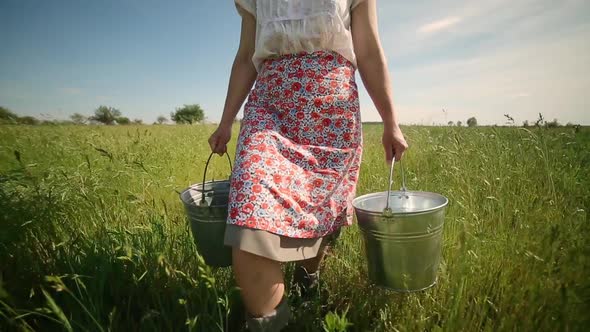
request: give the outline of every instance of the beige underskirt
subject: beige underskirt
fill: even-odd
[[[329,245],[339,237],[340,229],[331,234],[318,238],[293,238],[272,233],[267,231],[228,224],[225,231],[224,244],[248,252],[277,261],[283,262],[303,260],[316,257],[322,247]]]

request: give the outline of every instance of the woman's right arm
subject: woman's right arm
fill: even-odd
[[[392,90],[385,56],[379,39],[376,6],[376,0],[364,0],[357,5],[351,13],[352,17],[351,26],[354,49],[361,78],[374,104],[382,119],[384,126],[382,141],[384,147],[386,159],[390,163],[395,154],[395,160],[400,160],[408,146],[401,131],[393,104]]]
[[[232,125],[241,106],[248,95],[256,78],[257,73],[252,60],[255,48],[256,26],[256,20],[254,16],[238,6],[238,9],[242,17],[240,42],[238,50],[233,63],[228,88],[222,117],[219,125],[217,129],[211,136],[208,141],[212,151],[221,155],[227,151],[227,144],[231,138]]]

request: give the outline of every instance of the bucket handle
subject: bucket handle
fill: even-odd
[[[386,199],[386,206],[383,212],[386,215],[390,215],[392,214],[392,210],[389,206],[390,200],[389,200],[393,183],[393,172],[395,163],[395,156],[392,160],[390,168],[388,189]],[[404,167],[402,161],[397,162],[401,165],[402,179],[402,184],[401,191],[405,193],[407,190],[405,183],[405,176]],[[406,197],[407,199],[407,195],[403,195]]]
[[[204,196],[205,190],[205,185],[207,170],[212,156],[216,153],[212,152],[208,158],[206,163],[204,172],[203,177],[202,186],[201,186],[203,193],[203,195],[201,195],[201,203],[205,202],[205,194]],[[230,173],[233,169],[231,159],[227,151],[226,150],[225,154],[227,157],[229,163],[230,169]]]

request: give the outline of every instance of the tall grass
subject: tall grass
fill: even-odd
[[[47,127],[1,126],[0,139],[0,329],[31,331],[61,330],[74,331],[142,330],[239,331],[242,309],[230,270],[208,268],[197,254],[177,192],[200,180],[209,151],[206,139],[215,128],[207,126]],[[443,257],[436,286],[424,292],[401,295],[370,286],[367,276],[361,237],[356,226],[347,228],[324,265],[321,296],[308,306],[297,306],[296,294],[291,299],[296,311],[288,330],[299,331],[410,331],[581,330],[590,323],[590,254],[588,214],[590,207],[590,132],[586,127],[577,132],[571,129],[535,130],[511,128],[446,128],[408,127],[404,129],[411,146],[404,160],[408,189],[438,192],[450,198],[444,231]],[[381,147],[379,125],[364,126],[365,147],[357,195],[385,190],[388,174]],[[208,178],[227,178],[230,170],[224,159],[215,157]],[[285,268],[288,279],[293,269],[289,263]]]

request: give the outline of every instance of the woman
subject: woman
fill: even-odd
[[[230,139],[232,124],[244,100],[248,97],[240,130],[230,190],[229,213],[225,244],[233,247],[233,268],[249,318],[247,323],[250,330],[279,330],[287,324],[290,312],[284,297],[284,282],[280,262],[298,261],[294,282],[306,291],[316,282],[320,263],[328,246],[338,235],[341,227],[351,225],[353,213],[351,202],[354,197],[362,151],[362,136],[357,87],[354,74],[357,69],[384,123],[382,142],[388,163],[394,156],[398,161],[407,147],[394,110],[386,61],[379,41],[375,0],[234,0],[242,18],[240,44],[233,65],[223,114],[219,126],[209,139],[212,151],[221,154],[225,153]]]

